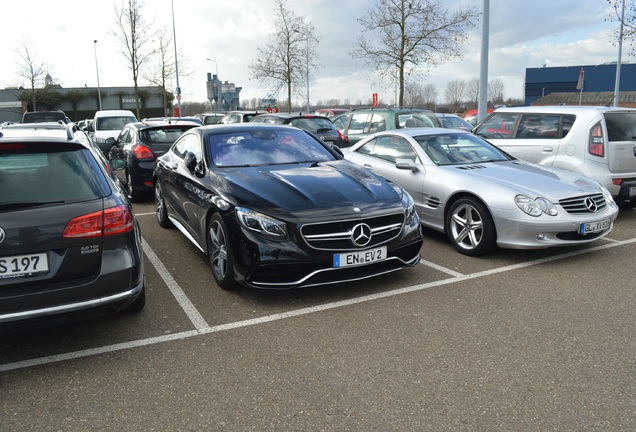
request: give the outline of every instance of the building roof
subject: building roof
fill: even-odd
[[[577,92],[563,92],[551,93],[532,102],[532,106],[545,105],[579,105],[606,106],[613,106],[614,92],[584,92],[581,93]],[[636,107],[636,91],[626,91],[619,94],[619,106],[632,108]]]

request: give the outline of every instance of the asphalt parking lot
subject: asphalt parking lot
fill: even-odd
[[[0,431],[82,431],[86,430],[201,431],[471,431],[552,430],[619,431],[636,430],[636,333],[634,329],[635,296],[633,271],[636,254],[636,210],[622,210],[609,237],[585,246],[534,251],[500,251],[483,259],[458,255],[443,236],[427,230],[419,266],[358,283],[285,291],[238,290],[227,293],[216,286],[204,256],[177,231],[160,229],[155,220],[151,201],[134,205],[142,228],[146,262],[147,306],[141,314],[120,314],[97,320],[36,331],[0,336]]]

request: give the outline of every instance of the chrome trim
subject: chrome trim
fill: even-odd
[[[179,231],[188,239],[202,252],[204,252],[204,250],[185,228],[182,224],[172,217],[168,216],[168,218]]]
[[[291,287],[300,285],[305,281],[316,275],[321,273],[341,270],[343,268],[329,268],[315,271],[296,281],[284,283],[274,283],[249,281],[248,284],[258,287]],[[331,282],[320,282],[304,285],[301,287],[307,287],[343,283],[362,280],[397,271],[402,269],[403,267],[382,271],[367,275],[358,277],[353,277]],[[395,260],[402,262],[406,266],[414,266],[420,261],[421,257],[418,253],[416,257],[409,261],[405,261],[396,256],[388,258],[381,262],[385,262]]]
[[[48,316],[89,309],[107,305],[133,296],[141,291],[144,285],[143,279],[139,285],[127,291],[106,297],[75,303],[32,310],[0,315],[0,323],[4,323],[21,320]]]

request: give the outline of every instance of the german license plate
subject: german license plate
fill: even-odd
[[[352,252],[337,254],[333,255],[333,267],[335,268],[364,265],[385,260],[387,253],[387,248],[385,246],[379,248],[361,251]]]
[[[634,187],[630,187],[629,192],[629,196],[632,197],[636,196],[636,186],[632,186]]]
[[[608,229],[611,225],[611,221],[609,218],[600,221],[580,224],[579,230],[579,234],[583,235],[592,234],[604,231]]]
[[[38,253],[36,254],[20,255],[16,256],[0,257],[0,279],[6,278],[28,276],[37,273],[47,272],[49,269],[46,253]]]

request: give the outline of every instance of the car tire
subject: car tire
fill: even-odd
[[[478,256],[486,254],[492,251],[496,248],[496,229],[490,213],[484,204],[476,198],[470,197],[464,197],[452,203],[447,214],[445,224],[445,229],[448,237],[451,243],[458,252],[468,256]]]
[[[155,183],[155,189],[154,197],[155,201],[156,217],[159,225],[164,228],[170,228],[173,226],[168,217],[167,210],[162,188],[158,179]]]
[[[229,290],[236,288],[236,282],[234,279],[233,255],[225,224],[219,214],[215,213],[211,218],[208,227],[208,256],[215,281],[222,289]]]
[[[141,198],[141,192],[135,189],[133,185],[132,177],[129,170],[126,173],[126,186],[127,194],[131,202],[139,202]]]

